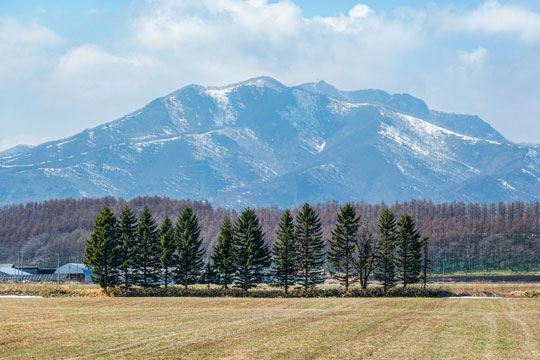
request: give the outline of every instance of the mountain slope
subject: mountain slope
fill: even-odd
[[[52,198],[114,196],[129,198],[141,195],[158,195],[205,200],[218,205],[232,207],[273,205],[293,206],[303,202],[364,200],[372,202],[427,198],[437,201],[463,200],[468,201],[535,200],[540,198],[540,156],[538,147],[513,144],[478,117],[443,113],[430,110],[423,101],[406,94],[391,95],[379,90],[341,91],[324,82],[288,87],[271,78],[261,77],[224,87],[206,87],[190,85],[161,98],[122,118],[61,140],[0,154],[0,205]]]

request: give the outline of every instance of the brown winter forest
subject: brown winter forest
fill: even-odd
[[[399,216],[407,212],[415,217],[423,236],[431,236],[430,250],[433,272],[441,272],[444,263],[445,271],[477,271],[502,270],[533,271],[540,270],[540,227],[539,223],[540,203],[522,203],[467,204],[459,202],[436,204],[429,201],[411,201],[393,204],[390,208]],[[233,218],[237,213],[233,210],[213,207],[206,202],[178,200],[156,197],[141,197],[128,201],[106,198],[77,200],[73,199],[57,200],[0,208],[0,262],[17,262],[17,252],[23,251],[25,264],[52,266],[58,262],[80,261],[84,252],[85,240],[90,234],[94,219],[106,204],[118,215],[122,207],[130,205],[139,215],[145,205],[149,206],[156,221],[161,222],[166,213],[174,219],[186,205],[192,207],[198,215],[207,255],[211,254],[222,221],[227,214]],[[363,222],[359,236],[376,235],[378,215],[384,204],[374,205],[357,202],[356,206]],[[256,209],[266,234],[266,241],[270,243],[275,239],[275,233],[282,210],[272,207]],[[316,205],[321,218],[325,237],[329,238],[340,204],[333,202]]]

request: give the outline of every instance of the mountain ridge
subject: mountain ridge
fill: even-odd
[[[66,138],[15,151],[0,153],[0,197],[2,205],[52,198],[114,196],[129,198],[145,195],[157,195],[208,201],[216,205],[232,207],[277,205],[294,206],[304,202],[364,200],[373,202],[428,198],[438,201],[463,200],[467,201],[532,200],[540,198],[540,161],[538,145],[527,146],[512,143],[477,116],[444,113],[429,109],[422,100],[407,94],[390,94],[381,90],[341,91],[323,81],[289,87],[270,77],[258,77],[226,86],[214,87],[191,84],[152,101],[127,115]]]

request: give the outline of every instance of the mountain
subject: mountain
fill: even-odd
[[[27,151],[32,148],[32,146],[26,145],[21,144],[5,150],[1,151],[0,152],[0,157],[6,157],[11,155],[15,155],[19,153],[21,153]]]
[[[216,205],[237,208],[245,206],[294,206],[307,201],[315,203],[330,200],[345,201],[390,202],[415,198],[428,198],[437,202],[459,200],[485,202],[491,201],[536,200],[540,198],[540,146],[520,145],[509,141],[477,116],[450,114],[430,110],[423,101],[406,94],[392,95],[380,90],[341,91],[324,82],[288,87],[270,77],[260,77],[224,87],[188,86],[151,102],[143,108],[116,120],[61,140],[0,153],[0,205],[55,198],[114,196],[130,199],[136,196],[153,195],[204,200]]]

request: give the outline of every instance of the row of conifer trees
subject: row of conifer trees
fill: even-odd
[[[381,212],[376,237],[360,236],[360,220],[353,205],[347,204],[341,208],[326,252],[319,215],[313,207],[306,203],[294,218],[289,210],[285,211],[280,220],[276,241],[271,248],[265,243],[265,236],[258,218],[251,208],[244,209],[233,223],[228,217],[222,222],[216,245],[205,266],[205,256],[197,216],[190,207],[185,207],[174,224],[167,215],[159,228],[146,206],[138,219],[129,207],[124,207],[118,220],[109,208],[105,207],[95,219],[93,230],[87,242],[83,262],[93,269],[93,279],[103,287],[139,285],[145,287],[163,284],[167,287],[173,281],[186,287],[196,281],[201,274],[217,273],[221,283],[226,288],[233,283],[247,292],[251,288],[261,281],[265,270],[271,268],[276,284],[283,287],[286,293],[293,284],[300,284],[305,290],[325,280],[321,273],[326,258],[340,280],[348,288],[352,279],[359,279],[364,290],[372,273],[382,283],[384,290],[395,285],[398,278],[405,286],[419,281],[423,270],[424,280],[428,268],[427,251],[427,238],[422,239],[411,216],[405,215],[397,222],[391,210],[385,209]]]

